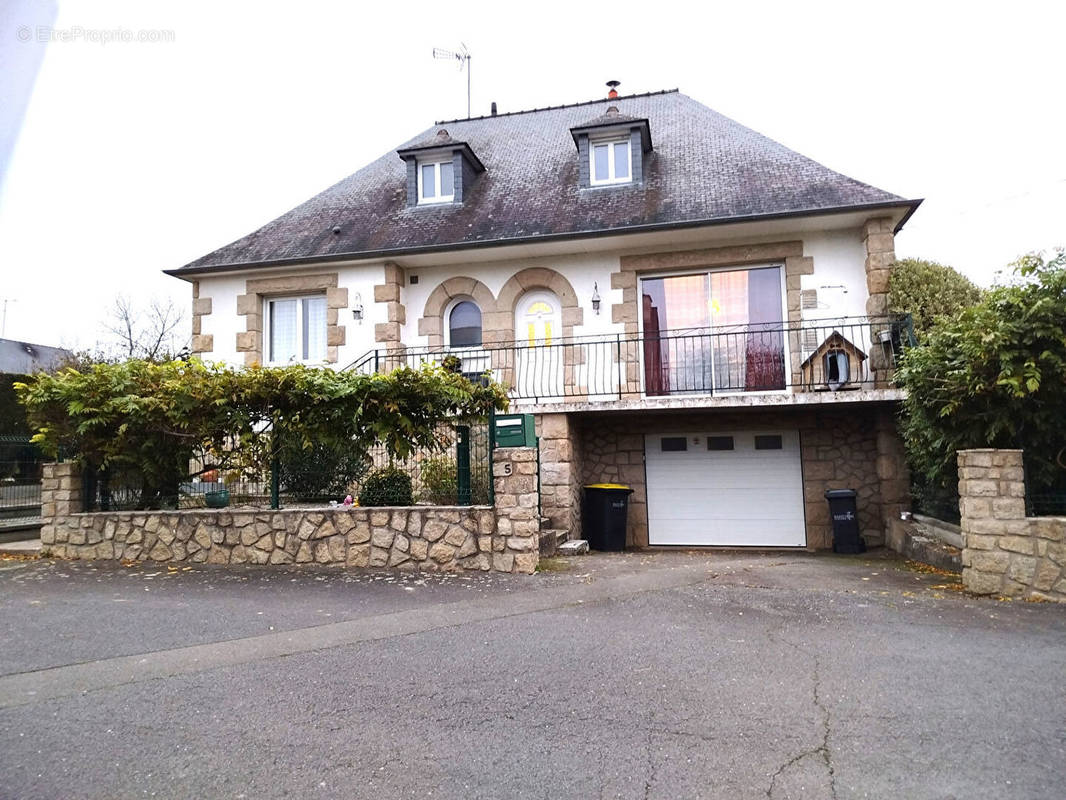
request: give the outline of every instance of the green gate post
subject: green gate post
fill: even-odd
[[[471,505],[471,480],[470,457],[470,427],[465,425],[456,426],[457,436],[456,445],[457,489],[457,504],[461,506]]]
[[[279,459],[276,453],[271,458],[270,477],[270,508],[277,511],[280,507],[279,474]]]
[[[496,448],[495,431],[495,409],[490,409],[488,421],[488,496],[489,505],[495,506],[494,475],[494,452]]]

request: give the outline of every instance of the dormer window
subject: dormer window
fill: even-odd
[[[418,204],[450,202],[454,201],[454,183],[453,162],[450,157],[447,161],[419,162],[418,181]]]
[[[632,180],[631,143],[630,136],[623,138],[616,138],[590,142],[589,154],[590,158],[590,185],[603,185],[623,183],[628,183]]]
[[[406,165],[406,206],[425,206],[451,204],[462,204],[473,188],[479,174],[485,171],[485,167],[475,154],[468,143],[454,138],[443,127],[432,138],[396,152]]]
[[[642,185],[647,178],[648,158],[652,151],[650,128],[646,118],[622,114],[616,106],[609,106],[605,113],[582,124],[572,127],[570,131],[578,151],[578,188],[585,189],[627,184]]]

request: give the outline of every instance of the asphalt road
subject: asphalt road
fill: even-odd
[[[917,572],[886,558],[660,553],[576,558],[534,576],[425,576],[315,569],[129,567],[59,562],[0,561],[0,798],[396,798],[1055,798],[1066,792],[1066,607],[967,597],[944,576]]]

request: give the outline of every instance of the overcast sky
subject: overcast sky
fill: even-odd
[[[0,298],[9,298],[5,336],[47,344],[92,346],[100,336],[100,322],[115,294],[170,296],[187,306],[189,285],[161,274],[253,230],[439,120],[466,115],[466,76],[452,63],[432,60],[432,47],[456,48],[464,41],[473,55],[473,114],[486,114],[493,99],[503,112],[603,97],[605,80],[618,79],[624,94],[676,87],[693,98],[847,175],[924,203],[897,240],[897,254],[941,260],[987,285],[996,271],[1022,252],[1066,244],[1066,117],[1061,34],[1066,24],[1065,3],[739,3],[467,3],[239,2],[60,0],[52,27],[78,40],[38,43],[42,0],[2,0],[0,62],[32,71],[35,59],[19,48],[45,48],[38,73],[0,189]],[[172,41],[101,43],[95,30],[163,31]],[[0,114],[16,115],[15,104],[0,101]]]

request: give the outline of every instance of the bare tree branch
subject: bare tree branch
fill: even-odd
[[[110,314],[110,319],[103,326],[114,338],[113,348],[126,358],[141,358],[152,361],[165,360],[175,357],[184,347],[181,334],[185,319],[183,311],[176,307],[172,300],[155,298],[149,301],[146,308],[138,308],[130,297],[120,295],[115,298]]]

